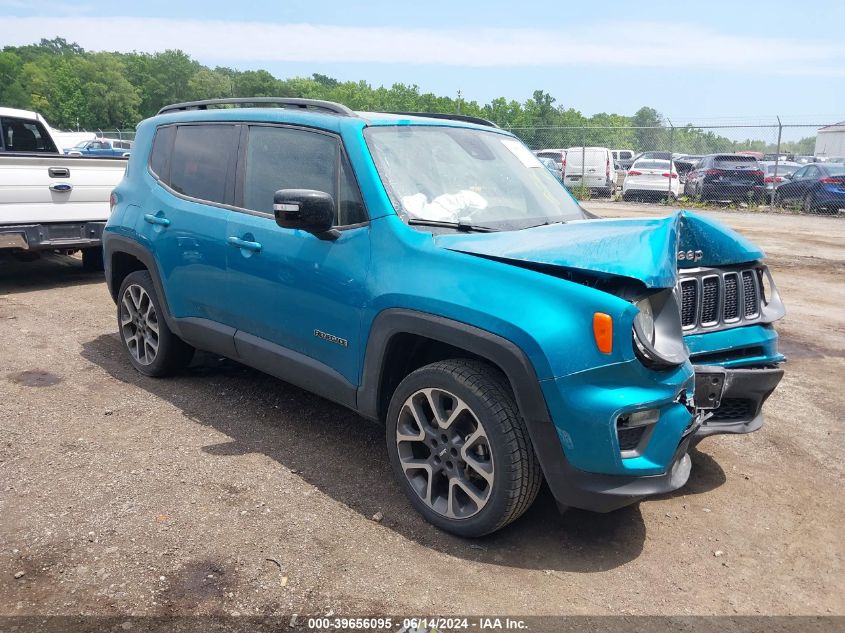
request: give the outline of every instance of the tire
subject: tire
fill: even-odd
[[[100,272],[104,270],[103,250],[101,246],[82,249],[82,263],[84,271],[93,272]]]
[[[801,212],[805,214],[812,214],[817,212],[817,208],[814,202],[812,193],[808,192],[802,199],[801,208]]]
[[[119,334],[133,367],[142,374],[154,377],[161,377],[173,374],[185,368],[192,359],[195,349],[175,335],[168,327],[149,272],[144,270],[130,273],[121,284],[118,296],[117,317]]]
[[[542,481],[541,471],[525,426],[506,380],[498,370],[483,362],[466,359],[454,359],[430,364],[411,373],[399,384],[390,401],[386,427],[387,449],[392,468],[400,486],[416,510],[435,526],[463,537],[478,537],[498,530],[521,516],[535,500]]]

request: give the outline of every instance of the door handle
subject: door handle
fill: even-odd
[[[147,223],[155,225],[159,225],[165,227],[169,226],[171,223],[171,221],[165,217],[163,217],[151,214],[145,214],[144,219]]]
[[[236,247],[254,252],[260,252],[263,246],[258,242],[245,240],[237,237],[232,236],[227,238],[229,244]]]

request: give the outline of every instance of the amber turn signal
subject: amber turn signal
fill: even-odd
[[[608,314],[597,312],[593,318],[593,332],[597,347],[599,351],[609,355],[612,351],[613,336],[612,335],[612,317]]]

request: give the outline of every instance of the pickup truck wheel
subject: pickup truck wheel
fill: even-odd
[[[176,336],[167,326],[149,272],[144,270],[130,273],[124,280],[119,290],[117,312],[119,333],[133,366],[142,374],[156,377],[169,375],[183,369],[190,361],[195,350]]]
[[[475,360],[455,359],[427,365],[409,374],[396,389],[390,402],[387,424],[387,447],[392,467],[401,487],[416,509],[430,522],[444,530],[466,537],[477,537],[498,530],[523,514],[536,498],[542,479],[541,472],[524,424],[505,378],[491,366]]]
[[[88,248],[82,249],[82,263],[84,271],[95,272],[104,271],[103,251],[101,246]]]

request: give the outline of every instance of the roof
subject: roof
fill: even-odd
[[[342,104],[312,99],[276,97],[214,99],[174,104],[163,107],[155,118],[167,121],[250,121],[292,123],[320,127],[333,131],[350,125],[366,126],[429,125],[483,129],[499,129],[494,124],[483,119],[459,114],[392,112],[354,112]]]
[[[832,125],[826,126],[819,128],[818,133],[829,132],[841,132],[845,131],[845,120],[840,122]]]
[[[39,120],[39,116],[36,112],[13,108],[0,107],[0,116],[5,116],[21,118],[35,120]]]

